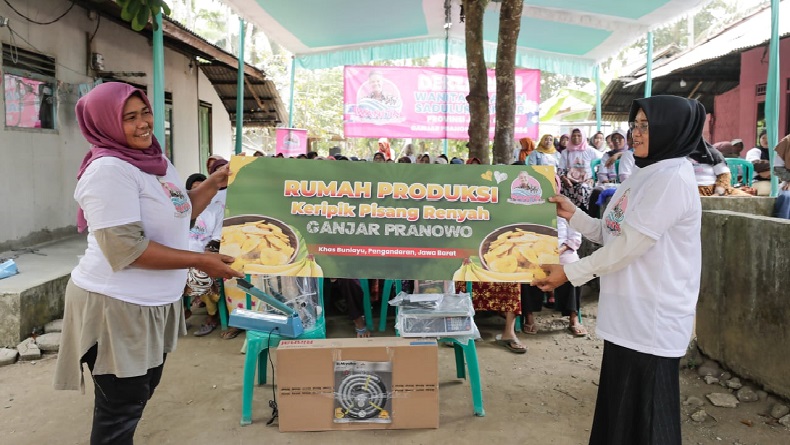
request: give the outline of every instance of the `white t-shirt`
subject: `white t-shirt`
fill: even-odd
[[[684,157],[662,161],[638,170],[618,188],[606,209],[602,220],[604,245],[618,236],[624,223],[656,241],[655,245],[621,270],[602,276],[599,303],[599,317],[596,331],[598,336],[620,346],[648,354],[666,357],[682,357],[685,353],[691,336],[700,284],[701,262],[701,203],[692,166]]]
[[[158,306],[172,303],[181,298],[187,275],[187,269],[167,270],[154,270],[129,267],[114,273],[95,239],[92,231],[141,221],[145,234],[148,239],[172,248],[185,250],[189,248],[189,226],[192,206],[189,198],[175,169],[169,161],[166,174],[162,177],[145,173],[125,161],[111,157],[103,157],[92,162],[78,181],[74,197],[84,212],[89,226],[88,246],[84,255],[72,273],[72,279],[77,286],[90,292],[100,293],[126,302],[147,306]]]
[[[197,252],[204,252],[206,245],[213,240],[220,240],[224,214],[224,206],[216,201],[212,201],[200,215],[196,218],[195,223],[190,230],[189,237],[189,250]]]
[[[532,151],[527,158],[526,163],[528,165],[551,165],[558,169],[560,161],[560,154],[561,153],[557,152],[550,154],[543,153],[537,150]]]
[[[637,170],[640,168],[635,165],[635,159],[632,151],[629,149],[624,151],[620,159],[618,175],[619,177],[619,182],[623,182],[629,177]]]
[[[726,163],[720,163],[714,166],[706,163],[700,163],[693,159],[689,158],[692,164],[698,186],[710,186],[715,184],[717,176],[730,171]]]
[[[567,171],[566,176],[570,177],[578,181],[588,180],[592,178],[591,162],[597,158],[595,149],[589,148],[579,151],[573,151],[569,149],[564,150],[560,155],[560,163],[559,168]]]
[[[762,152],[760,148],[759,147],[755,147],[753,148],[748,150],[745,156],[745,160],[752,162],[761,160]]]
[[[609,167],[605,166],[611,157],[609,154],[605,154],[601,159],[601,162],[598,166],[597,177],[598,175],[598,181],[601,182],[605,180],[609,182],[619,182],[617,172],[617,167],[614,163]]]

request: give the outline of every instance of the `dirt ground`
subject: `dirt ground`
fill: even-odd
[[[499,316],[479,317],[477,321],[483,337],[478,346],[484,391],[486,417],[473,417],[469,383],[455,378],[453,349],[440,346],[440,427],[436,430],[406,430],[308,433],[280,433],[275,426],[265,426],[271,411],[267,406],[273,392],[270,385],[256,387],[252,426],[239,426],[243,356],[239,351],[243,343],[243,335],[231,340],[220,340],[218,330],[206,338],[185,337],[180,341],[178,350],[168,357],[162,383],[147,408],[136,434],[136,444],[178,444],[201,445],[234,444],[343,444],[373,441],[377,444],[435,444],[520,443],[570,445],[587,443],[594,408],[603,342],[594,335],[597,307],[596,295],[584,295],[583,300],[584,323],[592,334],[586,338],[573,338],[566,329],[567,321],[554,312],[544,310],[537,319],[541,330],[537,335],[518,335],[529,348],[527,355],[512,354],[492,342],[504,322]],[[85,444],[89,436],[94,389],[88,380],[85,396],[75,392],[54,391],[51,386],[56,356],[47,355],[35,362],[21,362],[0,368],[0,443],[11,445],[42,444]],[[769,445],[790,444],[790,430],[770,420],[766,414],[777,400],[770,396],[765,400],[741,405],[736,409],[712,407],[705,398],[706,394],[725,391],[719,386],[708,386],[691,370],[683,370],[681,377],[682,401],[693,395],[706,401],[704,409],[714,417],[699,424],[689,417],[695,409],[683,406],[683,444]],[[342,315],[328,318],[329,337],[349,336],[353,333],[352,325]],[[196,315],[190,322],[199,323],[202,316]]]

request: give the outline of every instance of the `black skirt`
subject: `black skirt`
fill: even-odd
[[[569,282],[567,282],[555,289],[554,293],[555,301],[554,310],[560,311],[563,316],[569,316],[571,312],[577,312],[580,307],[580,288],[574,286]],[[521,289],[522,313],[531,312],[539,312],[543,309],[544,293],[539,288],[522,283]]]
[[[681,445],[679,377],[679,358],[667,358],[637,352],[605,341],[600,381],[589,445]]]

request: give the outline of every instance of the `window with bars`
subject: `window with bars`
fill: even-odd
[[[31,128],[54,129],[56,118],[56,65],[55,58],[9,45],[2,44],[2,63],[5,116],[5,128]]]
[[[767,87],[765,83],[761,84],[756,85],[756,95],[757,97],[761,97],[766,95],[766,89]]]

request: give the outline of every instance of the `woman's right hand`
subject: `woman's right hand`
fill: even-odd
[[[244,274],[231,268],[230,266],[236,259],[230,256],[217,253],[211,253],[207,252],[202,254],[201,264],[196,267],[198,269],[208,274],[210,277],[227,279],[234,278],[244,278]]]
[[[571,202],[569,198],[563,195],[559,194],[549,198],[549,201],[556,204],[557,216],[563,218],[569,222],[576,210],[576,206]]]
[[[619,160],[622,155],[622,152],[614,155],[608,158],[605,164],[606,168],[610,168],[615,164],[617,160]]]

